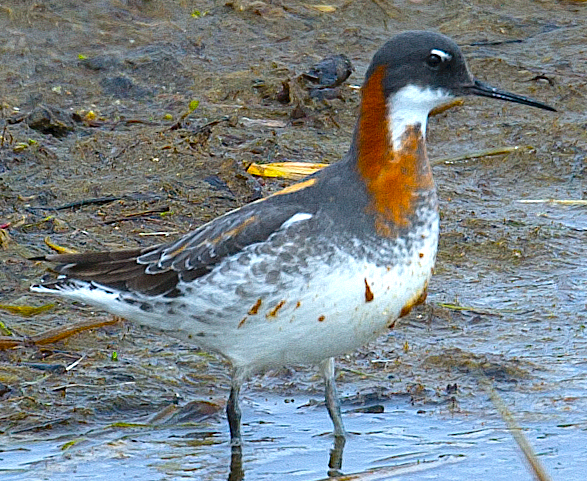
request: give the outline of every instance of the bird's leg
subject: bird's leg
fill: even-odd
[[[341,470],[342,466],[343,451],[346,440],[345,437],[339,435],[335,435],[335,439],[333,447],[330,451],[329,462],[328,467],[329,465],[328,477],[334,477],[340,476],[343,474]]]
[[[238,446],[240,447],[242,443],[241,432],[241,412],[239,404],[239,396],[242,383],[242,378],[235,372],[233,375],[231,383],[231,389],[226,409],[231,438],[231,444],[233,447]]]
[[[244,474],[242,456],[241,418],[241,412],[239,404],[239,396],[241,387],[244,381],[244,373],[236,369],[232,372],[231,389],[226,410],[230,430],[231,442],[231,460],[228,481],[244,481]]]
[[[330,452],[329,469],[330,467],[329,476],[335,476],[341,474],[343,449],[346,441],[345,438],[346,434],[342,420],[340,402],[336,388],[334,373],[334,358],[330,358],[320,363],[320,369],[325,381],[325,401],[329,414],[334,426],[335,443],[333,448]]]
[[[334,373],[334,358],[329,358],[320,363],[320,369],[325,381],[325,401],[329,414],[334,426],[334,435],[343,437],[347,436],[342,422],[340,402],[336,388]]]

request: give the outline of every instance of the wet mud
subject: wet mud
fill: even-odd
[[[513,470],[531,479],[483,385],[488,381],[540,449],[539,456],[557,479],[581,479],[587,457],[586,426],[587,218],[586,204],[547,201],[585,201],[587,136],[587,5],[583,2],[341,2],[220,1],[102,0],[87,3],[24,1],[2,2],[0,16],[0,305],[37,306],[55,302],[55,307],[29,317],[0,308],[0,335],[29,336],[84,320],[109,321],[111,317],[86,306],[29,294],[28,286],[44,273],[46,266],[26,259],[50,251],[44,240],[76,250],[97,250],[151,245],[171,240],[223,213],[289,185],[292,181],[254,177],[245,170],[250,163],[297,161],[334,163],[346,153],[357,113],[360,85],[372,55],[392,34],[409,29],[432,29],[452,36],[463,49],[475,76],[489,83],[551,104],[559,111],[555,114],[487,99],[471,99],[430,119],[428,145],[441,204],[441,240],[436,270],[426,301],[376,342],[339,360],[338,382],[350,431],[363,433],[346,443],[342,472],[369,472],[370,466],[403,464],[389,452],[410,452],[407,461],[455,459],[456,465],[433,465],[426,474],[463,479],[506,478]],[[227,367],[222,359],[122,321],[44,346],[26,344],[0,352],[0,460],[0,473],[20,479],[58,479],[60,470],[102,468],[118,457],[133,459],[125,466],[142,479],[225,479],[229,468],[228,430],[223,411],[228,390]],[[316,479],[327,475],[330,424],[322,401],[322,383],[313,367],[290,368],[253,378],[244,388],[245,479]],[[308,72],[325,57],[345,54],[355,69],[341,86],[334,80],[317,94],[307,84]],[[477,450],[431,449],[423,424],[433,430],[455,429],[459,439],[473,439],[495,459],[489,472]],[[384,433],[392,438],[374,454],[368,433]],[[501,434],[463,435],[484,426]],[[519,147],[498,155],[473,154],[501,148]],[[312,453],[296,467],[300,446]],[[418,449],[409,443],[409,432],[422,439]],[[144,459],[129,438],[144,443]]]

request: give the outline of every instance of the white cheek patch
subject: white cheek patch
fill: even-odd
[[[448,92],[442,89],[437,89],[425,88],[414,85],[407,85],[391,96],[388,102],[388,114],[389,126],[391,130],[391,138],[393,150],[399,150],[401,146],[401,138],[409,126],[420,125],[423,135],[425,136],[428,114],[434,108],[446,102],[454,96]]]

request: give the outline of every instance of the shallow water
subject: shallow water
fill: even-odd
[[[445,416],[434,413],[418,413],[409,403],[386,403],[384,414],[353,414],[344,416],[349,433],[344,462],[346,479],[376,480],[397,479],[448,479],[459,480],[482,479],[532,479],[520,457],[510,434],[499,419],[480,420],[460,415]],[[213,423],[205,426],[175,427],[155,430],[147,428],[94,428],[77,436],[65,435],[38,440],[15,439],[10,451],[3,451],[2,480],[32,479],[61,480],[66,472],[71,479],[103,479],[111,477],[148,480],[193,478],[205,480],[226,478],[230,461],[226,435],[215,431],[224,427]],[[298,409],[306,401],[294,398],[294,402],[284,403],[282,398],[273,396],[265,399],[247,399],[244,404],[245,434],[244,462],[246,467],[246,479],[317,480],[326,478],[328,454],[332,446],[329,422],[322,409],[308,410]],[[547,422],[525,424],[524,433],[536,450],[539,458],[555,479],[582,480],[585,474],[579,467],[587,462],[587,451],[585,425],[568,426]],[[76,445],[63,450],[63,446],[71,439],[79,439]]]
[[[4,1],[0,10],[0,80],[2,144],[0,148],[0,225],[9,222],[9,242],[0,250],[0,304],[40,305],[51,300],[29,294],[28,287],[45,269],[24,259],[46,251],[43,239],[80,250],[145,245],[168,240],[228,210],[282,187],[287,182],[254,180],[243,171],[248,161],[337,161],[348,146],[358,102],[358,91],[344,87],[341,100],[314,103],[297,86],[295,78],[326,54],[347,53],[356,68],[348,83],[359,85],[372,54],[392,33],[413,28],[437,29],[455,38],[462,47],[476,76],[498,86],[551,103],[560,111],[555,114],[483,99],[467,99],[465,105],[430,119],[428,142],[441,202],[442,230],[437,266],[426,303],[375,343],[337,361],[348,437],[341,470],[352,479],[532,479],[507,428],[482,386],[485,377],[503,400],[554,480],[584,480],[587,451],[587,273],[587,208],[544,203],[526,204],[520,200],[585,199],[586,118],[585,2],[402,2],[393,8],[382,2],[332,3],[338,10],[328,15],[299,2],[151,2],[112,0],[72,7],[69,2]],[[25,346],[0,352],[0,479],[18,479],[227,479],[231,459],[223,410],[228,387],[226,367],[219,359],[157,334],[122,323],[81,334],[46,347]],[[325,479],[332,441],[330,421],[322,404],[322,382],[312,368],[291,368],[252,379],[243,392],[245,480]],[[83,320],[108,320],[108,315],[59,300],[54,309],[28,319],[0,310],[0,319],[12,332],[30,335]],[[20,119],[42,104],[83,116],[95,112],[63,139],[31,129]],[[523,148],[512,154],[443,162],[438,159],[514,144]],[[120,196],[117,202],[59,210],[53,207],[101,196]],[[170,130],[194,99],[200,102],[185,129]],[[290,80],[293,102],[285,106],[274,99],[284,80]],[[195,400],[186,426],[172,412]],[[349,412],[367,406],[383,406],[378,414]],[[218,120],[207,138],[196,127]],[[167,214],[125,215],[168,207]],[[306,113],[301,120],[292,115],[297,101]],[[71,367],[50,372],[42,366]]]

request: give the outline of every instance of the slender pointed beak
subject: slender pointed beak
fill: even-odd
[[[503,91],[483,83],[477,80],[474,80],[472,85],[463,86],[463,92],[466,94],[476,95],[504,100],[542,109],[555,112],[557,110],[545,104],[526,97]]]

